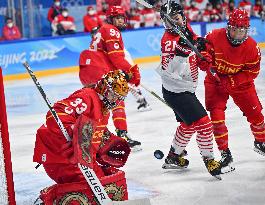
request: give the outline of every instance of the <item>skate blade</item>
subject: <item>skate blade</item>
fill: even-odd
[[[221,168],[221,174],[226,174],[234,171],[235,169],[235,168],[231,162],[228,166]]]
[[[137,152],[138,152],[142,150],[141,146],[139,145],[135,145],[137,146],[131,147],[131,152],[134,152],[132,153]]]
[[[162,166],[163,169],[174,169],[172,170],[177,169],[183,169],[187,168],[187,166],[181,167],[182,166],[175,165],[164,163]]]
[[[263,156],[265,156],[265,153],[261,151],[255,147],[254,148],[253,150],[259,154]]]
[[[138,109],[139,112],[143,112],[150,111],[153,109],[149,106],[145,107],[143,107]]]
[[[220,175],[214,175],[213,177],[219,180],[223,180],[222,179]]]

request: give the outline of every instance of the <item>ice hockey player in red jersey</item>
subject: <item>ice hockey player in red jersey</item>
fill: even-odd
[[[192,30],[189,24],[187,24],[183,9],[179,4],[174,1],[172,1],[169,10],[167,8],[167,3],[161,7],[161,16],[165,26],[165,32],[161,40],[162,62],[156,71],[161,75],[162,83],[162,89],[163,97],[167,103],[175,113],[176,119],[180,124],[177,128],[173,140],[172,145],[163,165],[162,168],[169,169],[187,168],[189,164],[188,160],[184,158],[185,152],[185,148],[188,144],[193,134],[197,133],[196,140],[205,165],[210,174],[216,177],[221,174],[221,168],[219,162],[214,160],[213,147],[213,133],[211,121],[204,108],[195,95],[195,90],[197,86],[198,78],[198,68],[196,60],[196,55],[186,43],[172,28],[163,14],[166,13],[172,18],[176,25],[180,26],[183,31],[189,40],[194,43],[198,41],[196,35]]]
[[[121,69],[129,75],[130,79],[129,83],[138,86],[140,83],[140,75],[139,70],[137,65],[131,64],[127,58],[124,50],[124,46],[121,33],[121,30],[125,28],[126,24],[126,18],[124,9],[119,6],[111,6],[107,12],[107,23],[100,27],[97,33],[93,37],[89,49],[84,51],[80,54],[79,65],[80,69],[79,73],[79,77],[83,85],[87,87],[93,87],[98,80],[102,74],[109,72],[111,70]],[[133,140],[128,136],[127,130],[127,126],[125,110],[125,105],[123,101],[118,104],[120,105],[112,109],[112,116],[114,124],[116,128],[117,135],[127,140],[131,148],[135,150],[139,149],[141,144],[139,141]]]
[[[248,14],[245,10],[235,9],[230,15],[227,26],[226,28],[216,29],[207,34],[206,38],[209,43],[208,46],[208,52],[212,58],[213,66],[220,79],[220,83],[216,81],[208,71],[205,80],[205,94],[206,108],[210,113],[210,115],[213,125],[215,139],[222,156],[221,162],[222,166],[227,166],[227,168],[233,169],[231,165],[233,159],[228,144],[228,130],[225,123],[225,113],[227,102],[230,96],[246,117],[248,122],[250,123],[250,127],[255,139],[254,144],[254,150],[260,154],[265,156],[265,130],[264,117],[262,113],[262,106],[257,95],[254,83],[254,79],[258,76],[260,68],[261,53],[259,48],[254,39],[248,36],[248,32],[250,24]],[[209,70],[206,66],[204,69]]]
[[[72,140],[68,143],[50,111],[46,114],[46,123],[39,128],[37,132],[34,153],[33,161],[42,164],[49,177],[54,180],[57,184],[43,190],[40,196],[45,205],[74,204],[80,204],[74,201],[82,201],[82,204],[98,204],[94,201],[94,197],[84,177],[76,164],[85,161],[86,165],[92,168],[102,183],[112,184],[113,191],[120,188],[121,194],[116,200],[124,200],[128,198],[125,178],[124,173],[117,168],[124,166],[130,152],[130,148],[125,140],[112,134],[107,128],[109,114],[109,110],[116,106],[122,100],[126,97],[129,91],[126,74],[122,71],[116,70],[108,73],[97,83],[95,88],[85,88],[78,90],[66,98],[55,103],[53,107],[67,131]]]

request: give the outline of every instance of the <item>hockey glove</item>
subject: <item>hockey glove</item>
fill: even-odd
[[[97,162],[104,166],[111,166],[117,168],[124,166],[126,162],[130,152],[130,148],[127,142],[123,139],[112,134],[110,134],[109,138],[106,140],[101,143],[103,143],[97,154]]]
[[[206,49],[206,45],[208,41],[204,38],[202,37],[198,37],[196,41],[195,40],[195,45],[199,52],[207,50]]]
[[[128,74],[130,78],[129,82],[132,84],[135,84],[133,85],[138,86],[140,83],[140,74],[139,70],[138,65],[135,65],[129,69],[129,73]]]
[[[212,66],[212,57],[209,53],[205,52],[200,53],[202,54],[203,58],[201,59],[200,57],[196,56],[197,58],[197,66],[203,71],[208,71]]]

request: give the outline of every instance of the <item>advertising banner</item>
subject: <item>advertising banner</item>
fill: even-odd
[[[0,44],[0,66],[2,67],[4,75],[23,73],[25,73],[25,70],[22,64],[24,61],[28,61],[31,66],[36,70],[45,70],[61,68],[69,67],[78,65],[79,53],[83,50],[88,48],[90,41],[90,36],[86,35],[81,36],[75,36],[71,37],[47,39],[48,40],[17,41],[13,43]]]

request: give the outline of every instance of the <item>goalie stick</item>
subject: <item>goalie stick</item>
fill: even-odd
[[[139,3],[147,7],[148,8],[152,8],[163,13],[163,14],[172,28],[188,45],[195,53],[198,57],[206,61],[207,61],[194,45],[191,43],[185,35],[181,27],[175,24],[174,22],[168,14],[160,10],[160,8],[156,7],[155,8],[155,4],[160,0],[135,0]],[[215,71],[212,67],[210,70],[210,72],[214,78],[218,81],[220,81],[220,80]],[[169,9],[171,2],[171,0],[168,0],[168,9]]]
[[[121,202],[112,202],[112,201],[109,197],[100,181],[93,170],[93,169],[90,168],[82,164],[78,163],[78,166],[80,170],[84,176],[91,189],[98,201],[100,205],[119,205],[117,204],[126,205],[131,205],[135,204],[144,205],[151,205],[150,200],[148,199],[144,199],[132,200]],[[42,87],[38,81],[30,66],[28,62],[24,62],[23,65],[26,69],[33,81],[37,88],[41,94],[54,118],[59,127],[67,141],[71,141],[71,139],[67,131],[64,126],[53,107],[52,106]]]

